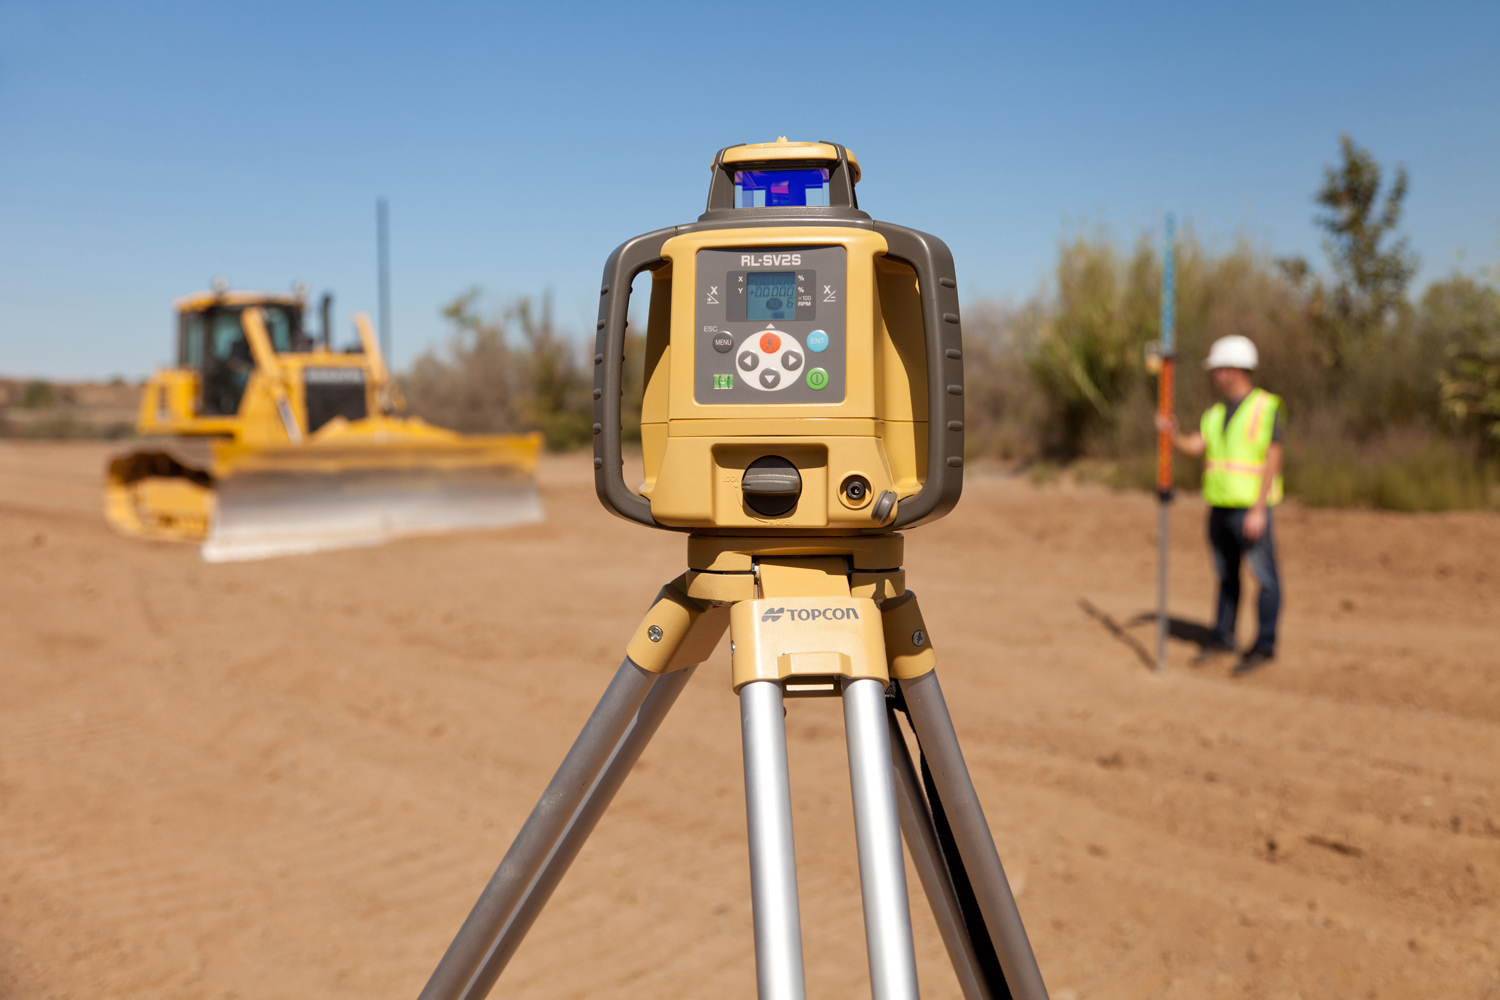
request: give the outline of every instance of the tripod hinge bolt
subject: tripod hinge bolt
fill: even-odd
[[[648,630],[648,637],[653,642],[660,642],[663,637],[663,631],[658,625],[652,625]]]
[[[921,647],[925,645],[926,639],[925,631],[919,629],[913,632],[912,637],[912,642],[914,646]]]

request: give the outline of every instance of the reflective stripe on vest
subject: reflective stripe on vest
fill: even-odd
[[[1256,388],[1240,404],[1226,427],[1224,417],[1227,407],[1221,402],[1212,407],[1202,417],[1200,428],[1205,444],[1205,467],[1203,481],[1203,498],[1210,506],[1240,508],[1252,507],[1258,498],[1265,463],[1281,399],[1265,390]],[[1278,473],[1266,500],[1271,506],[1283,499],[1283,478]]]

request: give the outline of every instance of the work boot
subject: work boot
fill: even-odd
[[[1239,677],[1250,673],[1260,668],[1274,659],[1274,653],[1260,648],[1254,648],[1247,652],[1231,672],[1231,677]]]
[[[1216,642],[1209,642],[1201,647],[1199,652],[1190,661],[1190,666],[1197,667],[1208,665],[1227,655],[1231,654],[1235,651],[1233,645]]]

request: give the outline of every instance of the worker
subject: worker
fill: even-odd
[[[1232,670],[1233,676],[1243,676],[1263,666],[1275,657],[1281,591],[1275,551],[1272,509],[1282,500],[1284,414],[1281,398],[1252,383],[1259,356],[1253,341],[1234,334],[1214,341],[1205,364],[1214,388],[1223,399],[1204,412],[1197,432],[1179,434],[1175,417],[1157,414],[1157,431],[1172,434],[1175,446],[1187,455],[1204,456],[1203,497],[1209,507],[1208,535],[1219,583],[1215,625],[1212,638],[1193,662],[1201,665],[1235,651],[1235,630],[1240,594],[1241,561],[1247,559],[1260,587],[1257,603],[1258,629],[1255,641]]]

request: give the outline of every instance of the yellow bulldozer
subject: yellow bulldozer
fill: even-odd
[[[113,527],[130,536],[201,542],[203,559],[213,562],[252,559],[380,543],[406,535],[497,527],[543,520],[543,512],[534,479],[541,434],[466,436],[403,414],[405,407],[365,315],[355,315],[359,347],[336,353],[331,342],[329,299],[323,300],[321,337],[304,332],[304,296],[214,290],[175,301],[177,365],[154,373],[143,390],[136,431],[148,438],[110,460],[105,491],[105,513]]]

